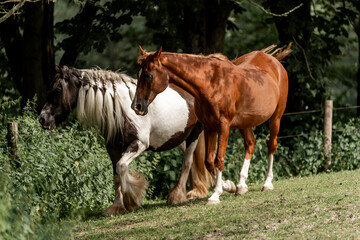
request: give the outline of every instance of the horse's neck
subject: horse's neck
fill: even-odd
[[[197,99],[199,99],[204,91],[206,91],[205,81],[206,81],[205,77],[205,73],[194,65],[194,61],[198,62],[201,61],[201,58],[194,56],[182,54],[166,54],[161,62],[163,66],[167,69],[169,77],[171,82],[190,93],[191,95]],[[181,62],[181,64],[177,63]]]

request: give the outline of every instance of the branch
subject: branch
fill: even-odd
[[[285,17],[289,15],[290,13],[294,12],[294,11],[304,5],[303,4],[303,3],[300,4],[287,12],[280,14],[276,14],[271,12],[267,10],[263,7],[257,3],[251,0],[248,0],[249,3],[256,7],[260,9],[267,14],[277,17]]]
[[[294,36],[292,36],[293,39],[296,45],[302,50],[305,60],[307,68],[307,69],[309,73],[310,78],[315,81],[314,77],[312,75],[308,62],[306,54],[304,49],[301,45],[296,42],[298,41],[296,41]]]
[[[20,2],[16,5],[3,16],[0,19],[0,23],[2,23],[3,22],[17,11],[25,4],[26,0],[20,0]]]
[[[6,12],[5,13],[0,19],[0,23],[4,22],[7,19],[11,16],[15,14],[25,3],[26,2],[35,2],[40,0],[8,0],[0,3],[1,4],[12,3],[19,2],[13,8]]]

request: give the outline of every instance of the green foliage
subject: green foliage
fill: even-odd
[[[323,153],[323,134],[319,130],[321,126],[314,126],[308,130],[309,134],[301,137],[278,140],[278,145],[274,159],[274,180],[296,176],[306,176],[319,173],[323,171],[326,163]],[[346,124],[340,124],[336,125],[335,129],[341,129],[341,132],[334,135],[332,142],[332,163],[330,167],[330,171],[352,170],[360,168],[360,147],[358,143],[360,142],[360,120],[352,120]],[[245,155],[242,138],[238,131],[232,131],[226,153],[224,171],[224,178],[233,180],[234,182],[238,181],[241,168]],[[256,137],[256,147],[251,162],[248,180],[255,183],[264,181],[267,168],[268,155],[267,148],[267,140],[268,136],[260,135]]]
[[[32,110],[32,108],[29,104],[23,115],[15,119],[19,127],[18,160],[19,164],[19,168],[12,168],[7,174],[12,181],[13,187],[15,192],[21,191],[27,194],[28,198],[31,200],[29,209],[35,207],[42,217],[53,216],[57,219],[70,216],[75,213],[78,214],[84,209],[94,211],[105,208],[110,202],[113,197],[112,169],[110,161],[104,146],[103,141],[94,130],[83,131],[76,123],[53,131],[46,131],[42,129],[37,121],[37,117]],[[8,159],[4,157],[0,163],[2,168],[6,165]],[[5,147],[3,141],[1,148],[4,154],[6,154]],[[1,128],[4,137],[6,129]]]
[[[150,189],[153,189],[152,194],[148,197],[155,198],[159,198],[164,199],[168,194],[170,189],[174,187],[178,180],[180,176],[181,171],[183,154],[179,149],[173,149],[175,150],[168,151],[161,153],[153,153],[150,155],[154,155],[158,158],[158,163],[155,170],[153,174],[154,176],[152,181],[150,184]]]
[[[332,171],[351,170],[356,169],[360,167],[360,119],[351,119],[348,123],[344,124],[339,124],[335,127],[340,131],[333,135],[332,153],[330,170]]]
[[[1,183],[0,188],[0,239],[7,240],[43,239],[72,239],[70,232],[70,226],[67,224],[59,222],[55,217],[49,214],[45,217],[39,213],[39,208],[35,206],[32,206],[32,200],[28,192],[18,188],[13,188],[17,183],[6,175],[3,168],[0,170],[0,179]],[[7,164],[5,168],[9,168],[9,164]],[[1,167],[5,167],[3,163]]]
[[[59,43],[59,47],[63,49],[71,49],[71,45],[75,43],[72,38],[76,33],[76,37],[79,41],[75,42],[77,49],[77,51],[87,53],[92,49],[95,49],[99,52],[103,52],[109,41],[113,41],[116,42],[122,39],[120,28],[123,25],[130,24],[134,15],[137,15],[140,1],[128,1],[87,1],[79,4],[83,6],[77,15],[70,19],[66,19],[56,24],[55,27],[57,32],[63,34],[70,36]]]

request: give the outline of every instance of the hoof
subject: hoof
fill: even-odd
[[[246,186],[237,186],[236,189],[236,193],[234,194],[238,195],[242,195],[244,194],[248,191],[248,187]]]
[[[170,193],[167,198],[167,204],[169,204],[173,205],[182,203],[187,201],[188,200],[186,196],[186,192],[178,188],[174,188]]]
[[[120,206],[115,206],[113,205],[109,207],[103,212],[104,217],[105,216],[117,215],[122,214],[128,212],[125,208]]]
[[[167,204],[174,205],[186,202],[188,199],[186,197],[182,198],[184,197],[178,198],[169,198],[168,196],[167,203]]]
[[[202,198],[206,197],[207,193],[207,192],[206,188],[205,190],[201,192],[201,191],[196,190],[192,190],[187,193],[187,199],[189,200],[197,198]]]
[[[223,189],[228,192],[231,193],[235,193],[236,191],[236,187],[234,183],[230,180],[226,180],[223,185]]]
[[[210,198],[207,202],[207,205],[213,205],[221,203],[220,202],[220,200],[210,200]]]
[[[261,192],[262,191],[271,190],[275,189],[274,188],[272,184],[270,185],[263,185]]]

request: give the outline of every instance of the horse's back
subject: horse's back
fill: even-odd
[[[286,104],[288,81],[286,72],[283,66],[275,57],[260,51],[255,51],[244,55],[232,61],[233,64],[236,65],[240,76],[237,82],[237,89],[239,97],[236,106],[237,115],[232,121],[232,127],[243,128],[253,125],[259,125],[271,117],[278,107],[280,105]],[[234,95],[238,95],[235,92]]]
[[[274,57],[268,54],[261,51],[254,51],[252,52],[244,55],[232,61],[233,63],[234,64],[241,68],[246,69],[257,69],[257,70],[265,72],[271,76],[273,80],[277,81],[280,85],[280,81],[286,76],[286,81],[287,79],[287,75],[286,71],[281,63]]]

